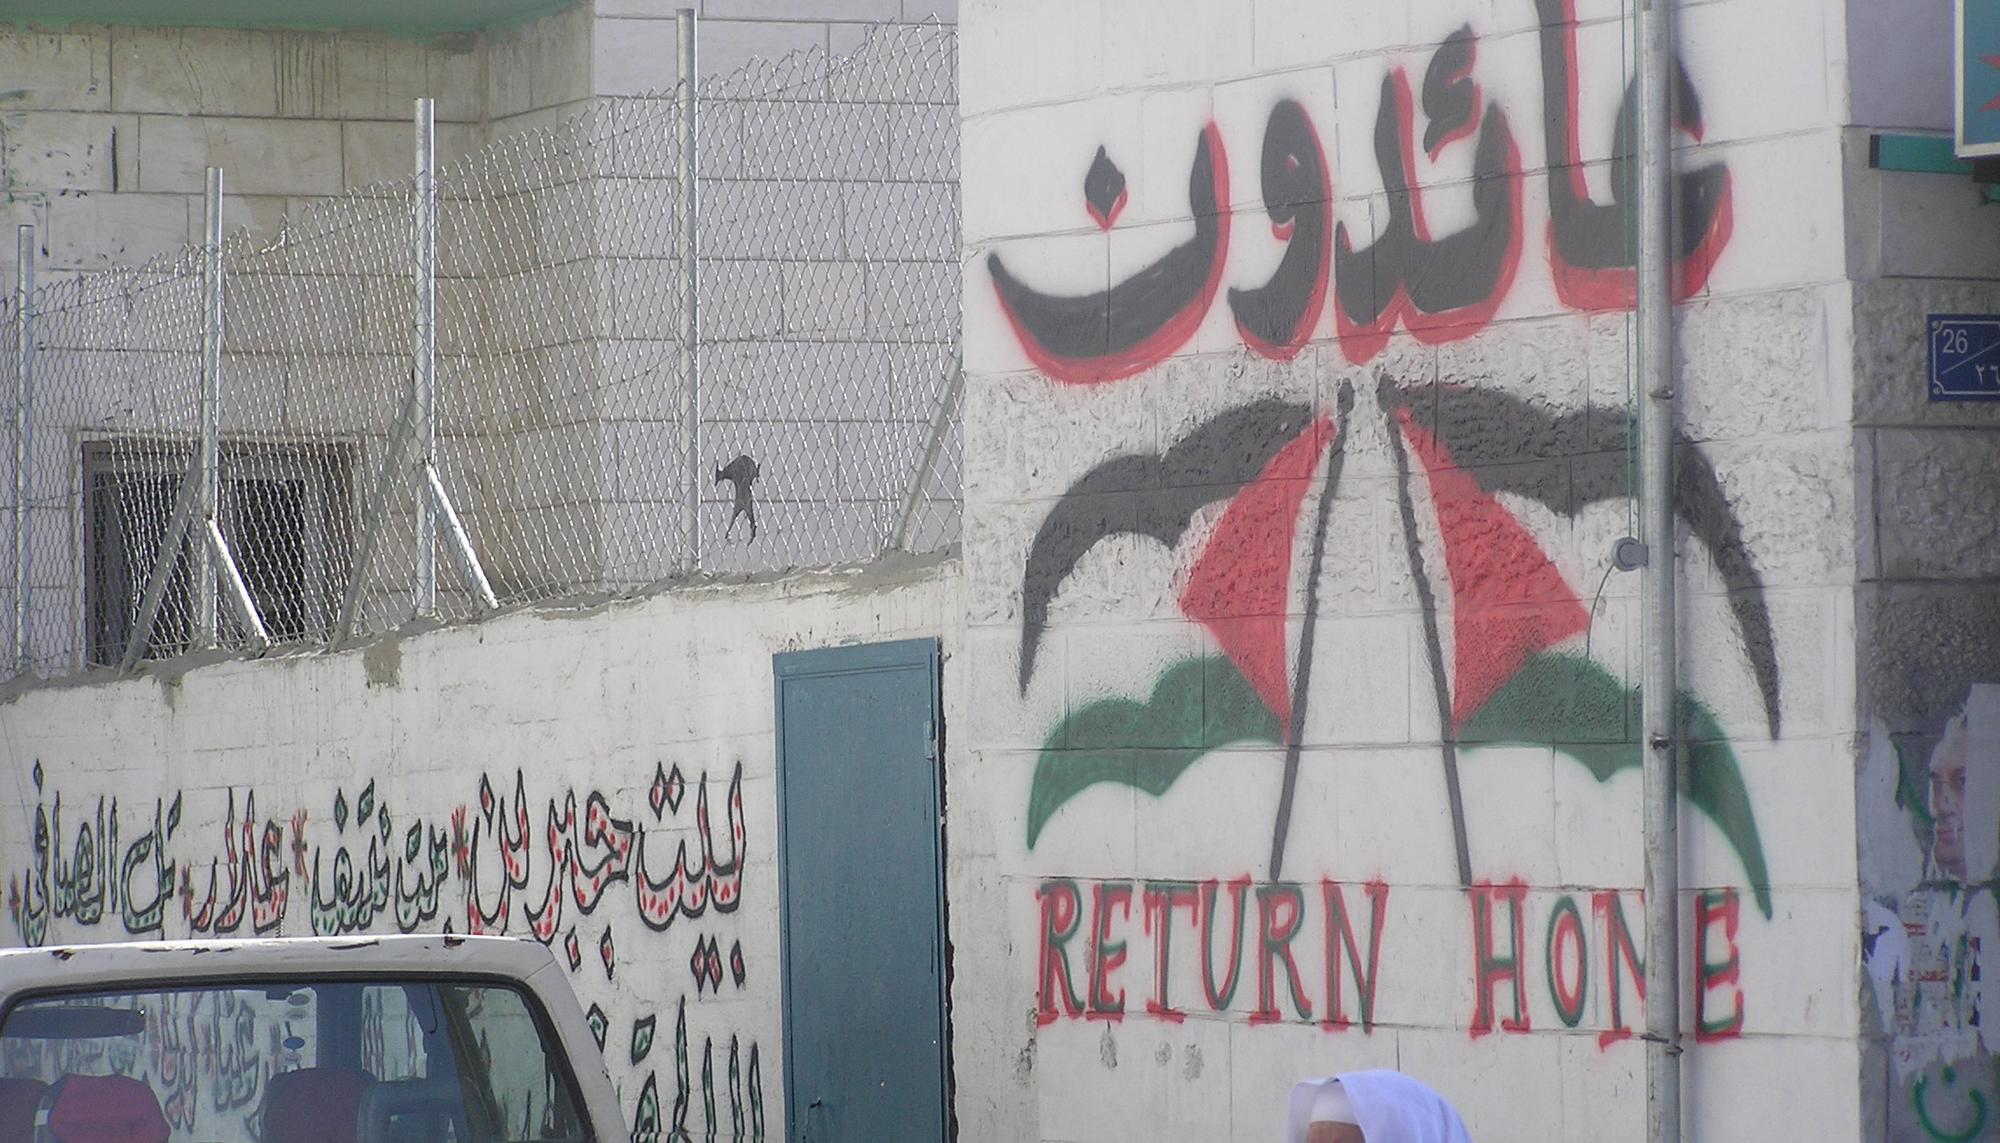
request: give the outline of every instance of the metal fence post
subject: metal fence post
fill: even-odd
[[[435,466],[437,459],[435,404],[436,271],[436,214],[434,101],[428,97],[415,99],[415,292],[416,314],[413,381],[416,397],[417,437],[420,461]],[[417,498],[417,614],[430,615],[436,612],[437,565],[435,508],[427,498]]]
[[[896,525],[888,546],[891,550],[910,551],[914,541],[918,518],[925,501],[925,493],[935,472],[938,459],[953,422],[954,414],[961,397],[963,385],[962,363],[955,360],[952,373],[934,411],[932,420],[927,432],[924,449],[906,492]]]
[[[678,186],[676,251],[680,269],[677,334],[682,401],[681,416],[682,457],[687,483],[683,513],[684,571],[691,575],[700,569],[700,507],[705,475],[699,454],[701,413],[699,378],[698,264],[698,95],[697,19],[694,8],[680,8],[677,15],[679,55],[679,80],[676,90],[678,137],[676,172]]]
[[[14,327],[16,364],[13,535],[13,609],[12,670],[20,672],[28,661],[29,565],[27,555],[29,529],[27,509],[31,422],[29,407],[31,392],[32,344],[31,310],[33,295],[35,245],[33,225],[22,225],[17,228],[17,273],[15,287]]]
[[[223,170],[218,167],[207,168],[205,203],[205,231],[198,460],[200,499],[197,508],[201,520],[216,521],[220,504],[219,438],[220,424],[220,389],[224,311],[222,249],[223,225]],[[203,646],[215,646],[218,641],[217,582],[214,555],[206,545],[198,545],[196,560],[197,609],[197,642]],[[170,558],[163,550],[158,559]]]

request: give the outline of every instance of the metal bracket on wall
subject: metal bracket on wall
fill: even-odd
[[[411,385],[387,440],[340,611],[332,645],[338,646],[352,637],[384,522],[389,495],[414,429],[418,403],[418,388]],[[498,602],[464,527],[429,456],[423,458],[409,471],[419,501],[442,526],[442,539],[470,594],[487,610],[497,609]]]
[[[125,674],[131,672],[148,649],[171,573],[183,555],[186,536],[205,477],[199,451],[180,482],[171,518],[157,551],[141,600],[140,607],[118,669]],[[214,517],[204,519],[200,541],[216,574],[228,588],[228,596],[239,623],[249,635],[250,648],[260,652],[270,645],[269,635],[234,556]]]
[[[1869,139],[1869,168],[1899,172],[1965,176],[1975,181],[1985,203],[2000,203],[2000,165],[1985,161],[1961,159],[1955,154],[1953,139],[1947,135],[1923,135],[1892,133],[1874,133]]]
[[[438,474],[430,459],[422,461],[419,479],[422,491],[427,497],[435,519],[442,524],[442,539],[467,588],[487,611],[498,608],[497,600],[460,519],[453,506]]]
[[[955,360],[942,397],[939,401],[927,431],[924,449],[906,492],[888,548],[892,550],[909,551],[915,537],[918,514],[924,503],[924,493],[934,474],[937,462],[963,390],[963,364]]]

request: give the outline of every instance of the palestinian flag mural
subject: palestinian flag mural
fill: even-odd
[[[1176,548],[1202,510],[1223,504],[1217,523],[1192,558],[1178,607],[1207,631],[1216,651],[1169,665],[1144,699],[1114,696],[1075,709],[1048,733],[1033,777],[1026,822],[1031,849],[1065,803],[1098,782],[1122,783],[1158,796],[1211,751],[1239,742],[1282,745],[1287,758],[1273,838],[1271,878],[1280,877],[1307,704],[1327,523],[1339,477],[1353,394],[1344,387],[1335,417],[1319,416],[1306,405],[1263,400],[1221,414],[1157,455],[1127,455],[1104,461],[1073,484],[1039,529],[1024,569],[1020,688],[1032,680],[1050,605],[1069,573],[1092,547],[1115,534],[1139,534]],[[1551,746],[1602,782],[1641,765],[1637,692],[1580,651],[1588,607],[1530,530],[1507,507],[1502,495],[1537,502],[1564,519],[1629,494],[1627,421],[1582,412],[1558,416],[1507,396],[1452,386],[1399,387],[1385,381],[1377,397],[1397,466],[1404,552],[1418,593],[1443,738],[1441,752],[1462,882],[1473,884],[1456,766],[1459,747],[1510,743]],[[1717,561],[1774,739],[1779,733],[1779,680],[1762,580],[1744,552],[1740,524],[1700,452],[1681,441],[1677,493],[1683,523]],[[1707,707],[1682,694],[1683,794],[1728,840],[1763,913],[1771,915],[1768,868],[1737,758]],[[1301,591],[1303,620],[1294,651],[1286,624]],[[1427,569],[1425,537],[1432,534],[1443,568]],[[1448,665],[1441,610],[1451,626]],[[1557,462],[1523,466],[1523,455]]]
[[[1194,762],[1216,748],[1244,741],[1296,741],[1301,705],[1286,647],[1293,553],[1301,508],[1316,474],[1324,470],[1328,491],[1337,477],[1339,428],[1306,405],[1269,400],[1241,407],[1210,420],[1159,456],[1125,456],[1103,462],[1074,484],[1040,527],[1026,565],[1020,683],[1024,692],[1032,677],[1050,602],[1071,570],[1095,544],[1120,533],[1144,534],[1170,547],[1179,544],[1199,511],[1220,501],[1228,503],[1194,563],[1178,602],[1184,613],[1207,628],[1223,653],[1175,663],[1160,677],[1146,702],[1115,698],[1087,705],[1054,729],[1037,767],[1028,813],[1028,841],[1032,848],[1052,814],[1070,799],[1096,782],[1120,782],[1160,795]]]

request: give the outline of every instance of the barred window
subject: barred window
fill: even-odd
[[[354,448],[346,443],[283,443],[224,440],[219,447],[219,525],[268,633],[275,642],[323,639],[330,633],[348,577],[353,534],[352,487]],[[120,662],[139,617],[143,593],[171,520],[192,452],[186,442],[90,441],[83,446],[86,647],[90,665]],[[144,658],[164,657],[190,649],[195,638],[198,520],[190,520],[179,558],[172,568]],[[218,606],[218,623],[229,633],[236,622],[226,606]]]

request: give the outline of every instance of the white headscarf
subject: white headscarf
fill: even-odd
[[[1392,1070],[1370,1070],[1304,1081],[1294,1086],[1290,1101],[1287,1143],[1304,1143],[1313,1105],[1326,1086],[1337,1081],[1343,1089],[1367,1143],[1473,1143],[1460,1117],[1443,1097],[1419,1081]]]

